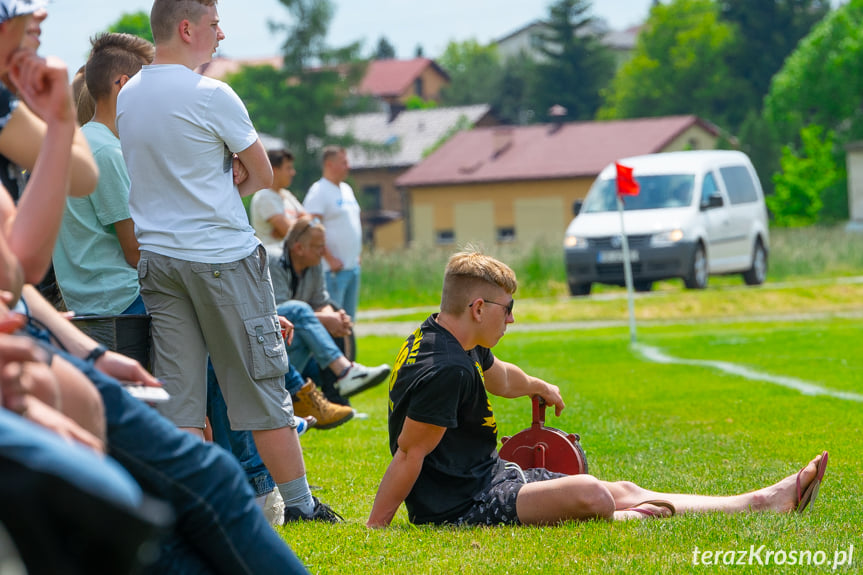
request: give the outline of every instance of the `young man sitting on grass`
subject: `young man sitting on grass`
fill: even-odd
[[[446,267],[440,313],[432,315],[407,339],[398,356],[390,386],[389,431],[392,460],[380,484],[367,527],[387,527],[404,500],[411,523],[474,525],[517,524],[555,524],[561,521],[595,519],[622,520],[672,516],[676,513],[719,511],[730,513],[749,511],[803,511],[816,496],[827,465],[827,451],[814,458],[805,468],[772,485],[752,492],[733,496],[708,496],[658,493],[626,481],[606,482],[586,474],[570,476],[541,469],[520,469],[516,464],[499,459],[497,451],[497,428],[487,393],[509,398],[539,395],[560,414],[565,406],[559,388],[494,357],[491,350],[504,335],[507,325],[513,322],[513,295],[517,287],[515,274],[507,265],[482,254],[468,251],[453,255]]]

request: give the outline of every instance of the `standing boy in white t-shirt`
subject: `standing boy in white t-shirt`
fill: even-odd
[[[251,430],[260,454],[286,503],[286,520],[309,519],[336,521],[338,516],[310,494],[290,399],[282,381],[288,365],[264,249],[248,222],[240,197],[272,185],[272,172],[265,150],[240,99],[228,85],[192,71],[211,58],[224,36],[214,0],[155,0],[150,17],[156,52],[153,65],[145,67],[125,85],[118,98],[117,126],[131,181],[130,208],[142,254],[138,267],[142,296],[152,319],[154,372],[174,398],[159,410],[178,426],[203,438],[206,404],[206,360],[210,356],[226,401],[232,429]],[[235,187],[234,174],[244,172],[248,176]],[[234,157],[245,169],[233,170]]]
[[[305,212],[303,205],[288,189],[296,173],[294,166],[294,155],[283,149],[277,149],[266,152],[273,171],[273,185],[269,188],[260,190],[252,197],[250,211],[252,225],[258,238],[266,249],[268,256],[278,258],[283,254],[283,243],[293,222]]]

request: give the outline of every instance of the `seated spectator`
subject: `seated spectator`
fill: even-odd
[[[487,393],[509,398],[539,395],[560,414],[565,406],[558,388],[495,357],[491,350],[503,336],[508,325],[514,322],[513,309],[517,281],[514,272],[505,264],[476,252],[461,252],[451,257],[445,271],[440,313],[431,315],[403,344],[390,388],[389,439],[393,459],[382,478],[367,525],[372,528],[388,526],[402,502],[406,503],[409,520],[414,523],[470,525],[520,524],[550,526],[566,520],[627,520],[694,512],[801,511],[814,499],[826,468],[828,455],[825,450],[800,471],[764,489],[740,495],[723,497],[659,493],[625,481],[605,482],[586,474],[568,476],[543,469],[522,469],[497,457],[497,428]]]
[[[71,373],[89,380],[87,391],[98,399],[98,409],[103,409],[102,428],[109,453],[129,471],[145,491],[168,502],[177,518],[174,530],[164,540],[160,557],[147,573],[305,573],[304,568],[255,506],[244,475],[232,457],[214,445],[206,444],[181,431],[151,408],[126,393],[116,379],[150,385],[160,385],[139,363],[102,347],[74,327],[31,286],[25,284],[18,307],[32,318],[26,332],[44,342],[43,346],[52,352],[50,366],[62,395],[67,389]],[[0,190],[0,219],[4,224],[4,239],[10,238],[10,252],[20,259],[18,266],[26,279],[37,277],[47,268],[59,224],[67,186],[68,159],[75,132],[66,68],[60,62],[43,60],[28,50],[18,50],[21,35],[27,30],[37,6],[24,0],[0,0],[0,76],[11,69],[10,78],[29,106],[43,121],[44,141],[24,198],[17,209],[5,190]],[[12,293],[10,303],[15,297],[15,285],[0,284],[0,288]],[[4,260],[0,270],[11,268]],[[64,415],[68,408],[63,396]],[[40,168],[44,162],[51,170]],[[78,509],[78,516],[88,512]],[[64,536],[76,533],[70,529]]]
[[[137,267],[139,252],[128,204],[129,181],[115,125],[117,95],[128,80],[153,59],[154,47],[147,41],[129,34],[104,34],[91,40],[92,50],[85,68],[86,89],[95,102],[95,114],[82,128],[99,169],[99,181],[94,192],[87,197],[66,199],[66,207],[62,225],[53,256],[55,272],[67,308],[80,315],[146,314],[139,288]]]
[[[292,223],[305,212],[302,204],[288,189],[296,173],[293,154],[283,149],[268,150],[268,157],[273,170],[273,183],[270,188],[260,190],[252,196],[250,207],[251,222],[257,236],[265,248],[269,256],[281,257],[283,242]]]
[[[326,377],[332,382],[339,397],[345,399],[381,383],[388,377],[391,368],[385,364],[371,368],[349,361],[335,343],[332,337],[343,337],[351,333],[352,318],[330,300],[325,284],[322,262],[326,241],[325,229],[319,219],[307,215],[299,218],[294,224],[284,242],[284,252],[282,257],[269,259],[278,313],[293,323],[296,333],[293,343],[287,348],[291,363],[302,373],[312,358],[322,372],[329,372]]]

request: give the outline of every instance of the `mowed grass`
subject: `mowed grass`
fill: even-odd
[[[832,561],[834,552],[856,547],[851,571],[859,571],[863,542],[863,512],[860,505],[863,411],[861,403],[820,396],[809,396],[772,384],[748,380],[706,368],[648,363],[630,348],[627,329],[620,328],[510,333],[495,350],[496,354],[561,387],[568,406],[560,419],[548,414],[547,425],[580,434],[592,474],[604,480],[630,480],[656,490],[710,494],[739,493],[765,486],[795,472],[824,448],[830,451],[830,466],[812,514],[689,515],[660,521],[570,523],[555,527],[435,528],[409,525],[403,506],[389,530],[369,530],[364,527],[377,486],[390,460],[386,426],[387,392],[385,385],[355,397],[354,407],[370,416],[329,431],[313,431],[302,438],[310,482],[322,488],[315,493],[346,517],[345,525],[300,524],[280,528],[280,532],[313,573],[636,573],[716,571],[716,567],[693,566],[694,550],[745,551],[752,545],[775,551],[823,551]],[[830,318],[806,322],[709,321],[640,327],[639,340],[678,357],[732,361],[760,370],[802,378],[827,388],[863,393],[863,355],[859,354],[860,327],[849,319]],[[530,401],[492,398],[500,436],[513,434],[530,425]],[[360,360],[368,364],[393,361],[402,337],[362,337],[359,342]],[[747,573],[787,572],[788,566],[757,565],[735,568]],[[829,571],[825,566],[804,568],[800,572]]]

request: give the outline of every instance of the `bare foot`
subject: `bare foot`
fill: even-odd
[[[758,511],[790,512],[796,509],[798,504],[797,479],[799,474],[801,492],[804,492],[817,475],[817,467],[823,456],[819,454],[802,470],[787,477],[775,484],[757,491],[753,495],[752,510]]]
[[[613,516],[615,521],[632,520],[638,520],[654,518],[667,518],[674,515],[674,510],[673,506],[670,502],[658,501],[647,501],[639,504],[633,507],[615,511]]]

